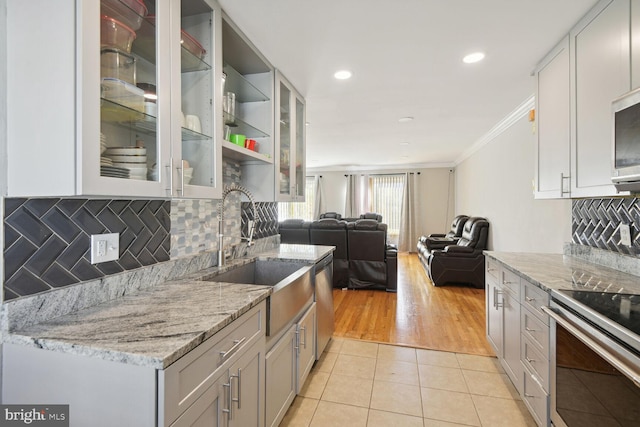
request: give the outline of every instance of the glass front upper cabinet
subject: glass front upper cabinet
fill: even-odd
[[[288,197],[291,196],[292,185],[291,176],[291,163],[292,153],[291,148],[292,144],[291,135],[291,91],[281,80],[279,83],[279,171],[279,195]]]
[[[161,180],[168,180],[167,176],[161,176],[159,165],[165,160],[160,145],[160,107],[170,99],[162,90],[161,64],[158,60],[159,31],[164,23],[158,19],[168,20],[168,13],[157,13],[156,0],[101,0],[99,16],[100,40],[99,46],[100,62],[99,85],[100,111],[99,157],[100,178],[105,178],[109,186],[135,188],[146,182],[160,184]],[[162,195],[170,195],[161,190]],[[132,183],[122,181],[135,181],[132,187]]]

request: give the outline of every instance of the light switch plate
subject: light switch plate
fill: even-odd
[[[119,233],[111,233],[105,234],[91,235],[91,263],[95,264],[119,259]]]
[[[620,233],[620,241],[622,245],[631,246],[631,237],[630,226],[629,224],[621,223],[619,227]]]

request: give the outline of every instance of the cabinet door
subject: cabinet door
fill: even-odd
[[[171,427],[215,427],[223,425],[222,421],[224,405],[223,386],[224,380],[218,379],[212,386],[203,393],[200,398],[171,425]]]
[[[305,105],[304,101],[297,93],[294,97],[295,101],[295,164],[292,165],[295,178],[294,185],[294,200],[300,202],[305,200],[306,172],[305,145],[306,132],[305,131],[306,126]]]
[[[486,288],[486,320],[487,338],[494,349],[498,358],[503,357],[503,291],[493,280],[488,280]]]
[[[631,69],[632,73],[631,80],[631,88],[634,89],[640,87],[640,2],[633,0],[631,2]]]
[[[567,36],[561,43],[552,50],[538,66],[536,70],[536,120],[537,128],[535,178],[535,197],[540,199],[568,197],[570,193],[570,70],[569,40]]]
[[[222,77],[221,67],[212,66],[221,63],[220,44],[222,18],[220,9],[212,9],[206,1],[184,2],[169,2],[174,10],[172,15],[181,17],[171,21],[172,63],[172,85],[171,90],[172,102],[172,141],[176,141],[172,147],[173,195],[179,197],[220,197],[222,191],[221,184],[221,160],[222,114],[220,100]]]
[[[265,399],[266,427],[273,427],[278,426],[296,395],[296,360],[297,326],[293,325],[271,350],[267,354],[265,360],[265,374],[266,378],[265,382],[266,388]]]
[[[518,299],[507,291],[503,296],[503,307],[504,313],[503,322],[504,340],[503,353],[505,368],[507,374],[520,393],[523,389],[522,378],[522,366],[520,362],[520,305]]]
[[[264,381],[265,377],[264,364],[264,341],[260,341],[247,350],[229,369],[229,396],[231,400],[227,402],[230,411],[228,415],[229,426],[241,427],[250,426],[262,426],[264,422]]]
[[[292,199],[292,190],[294,185],[292,182],[292,159],[296,154],[292,149],[295,143],[292,137],[292,124],[291,119],[294,112],[292,103],[293,97],[291,89],[281,77],[276,80],[276,101],[277,105],[276,134],[276,142],[278,150],[278,157],[277,162],[278,166],[276,180],[277,187],[278,201],[288,201]]]
[[[603,0],[593,9],[570,34],[571,48],[572,100],[575,104],[572,108],[572,154],[571,193],[572,197],[582,197],[615,195],[616,191],[611,182],[612,171],[611,164],[612,129],[611,118],[611,101],[630,90],[630,0]]]
[[[297,328],[298,339],[297,340],[298,344],[297,349],[298,354],[297,371],[297,383],[296,392],[299,393],[303,386],[305,381],[309,374],[315,360],[316,330],[316,303],[313,303],[299,322]]]

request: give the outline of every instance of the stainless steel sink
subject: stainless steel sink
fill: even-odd
[[[267,323],[266,332],[267,336],[274,336],[292,321],[305,306],[312,304],[314,293],[312,277],[313,267],[299,263],[273,260],[267,261],[257,260],[219,274],[203,277],[207,281],[263,285],[274,286],[273,292],[267,301]]]

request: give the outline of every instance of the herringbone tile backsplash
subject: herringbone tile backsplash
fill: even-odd
[[[640,200],[636,198],[576,199],[572,201],[572,243],[589,246],[630,255],[640,255]],[[619,226],[622,222],[630,225],[632,241],[631,247],[621,244]]]
[[[7,198],[5,202],[4,227],[4,301],[32,294],[168,260],[170,251],[170,214],[171,202],[163,200],[98,200],[53,198],[39,199]],[[118,260],[94,265],[90,263],[90,234],[120,233],[120,252]]]

